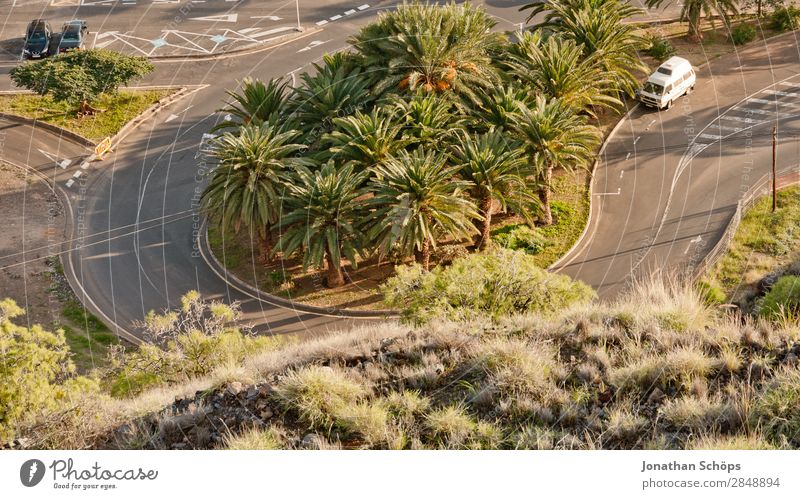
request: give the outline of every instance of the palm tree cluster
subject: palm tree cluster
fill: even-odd
[[[444,242],[472,244],[477,251],[489,247],[493,213],[510,211],[531,223],[551,224],[550,196],[554,171],[588,167],[600,139],[592,120],[601,109],[619,107],[629,73],[640,67],[635,54],[642,41],[621,24],[633,12],[624,0],[586,1],[575,8],[604,18],[602,29],[594,23],[565,23],[569,8],[548,17],[548,24],[513,41],[491,30],[495,23],[483,10],[467,4],[403,4],[351,38],[352,50],[327,56],[293,88],[280,78],[265,83],[247,78],[222,112],[231,116],[216,128],[223,134],[214,140],[211,155],[216,165],[202,197],[203,209],[226,230],[247,229],[260,243],[262,259],[300,255],[305,267],[327,268],[327,284],[332,287],[344,284],[343,261],[354,266],[371,255],[415,258],[428,270],[434,249]]]

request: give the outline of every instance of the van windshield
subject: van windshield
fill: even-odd
[[[653,82],[647,82],[645,85],[643,90],[644,92],[656,95],[662,95],[665,88],[661,85]]]

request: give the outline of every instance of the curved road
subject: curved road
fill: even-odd
[[[322,30],[260,53],[203,62],[161,62],[146,84],[206,85],[149,118],[100,163],[92,163],[84,172],[80,167],[81,148],[42,132],[11,126],[18,138],[6,141],[3,157],[51,172],[58,186],[68,195],[74,216],[74,237],[64,265],[81,299],[124,337],[136,339],[136,324],[148,311],[174,307],[183,293],[195,288],[207,297],[241,301],[247,320],[270,332],[319,332],[348,326],[350,319],[293,309],[254,297],[212,271],[194,242],[201,223],[197,211],[203,166],[200,148],[204,134],[214,125],[225,91],[247,75],[264,78],[295,73],[326,53],[344,47],[346,38],[375,17],[379,8],[394,5],[387,1],[324,23]],[[735,71],[721,63],[701,73],[697,92],[667,113],[635,111],[608,146],[597,174],[593,222],[588,235],[563,264],[563,271],[583,279],[608,296],[616,292],[633,272],[663,258],[669,266],[683,266],[696,252],[683,252],[696,231],[710,242],[738,197],[742,168],[724,168],[733,162],[720,160],[737,138],[727,136],[705,146],[690,163],[680,160],[692,142],[701,143],[705,128],[742,98],[777,81],[776,71],[786,77],[799,73],[797,53],[780,44],[770,66],[762,65]],[[311,28],[322,19],[333,19],[339,11],[356,10],[355,3],[327,2],[303,13],[302,23]],[[489,0],[486,7],[507,29],[525,18],[515,10],[521,2]],[[754,138],[750,149],[757,160],[753,168],[760,169],[767,145]],[[782,125],[791,126],[792,118],[778,115]],[[10,87],[7,76],[2,76],[2,87]],[[681,111],[687,101],[693,108]],[[693,132],[686,133],[688,119]],[[71,165],[60,168],[66,158]],[[682,175],[675,175],[681,163]]]

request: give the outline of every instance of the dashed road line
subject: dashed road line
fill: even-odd
[[[703,133],[698,136],[701,138],[712,140],[719,140],[723,138],[723,136],[710,134]]]

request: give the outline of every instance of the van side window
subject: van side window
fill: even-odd
[[[673,85],[671,84],[667,86],[665,90],[665,94],[667,94],[671,92],[673,88]]]

